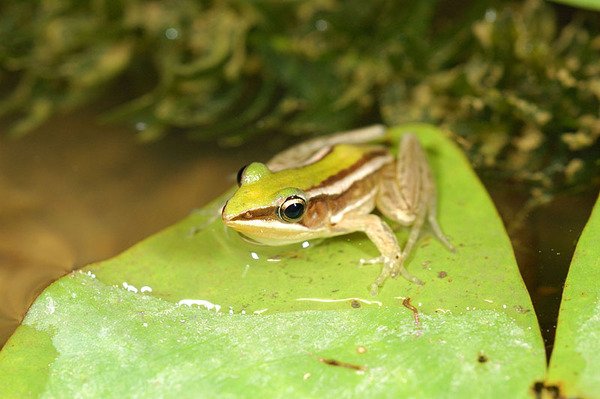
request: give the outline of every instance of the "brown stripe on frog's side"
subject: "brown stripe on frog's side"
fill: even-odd
[[[320,189],[331,187],[336,187],[336,183],[337,183],[357,172],[362,170],[370,162],[374,161],[373,169],[371,173],[377,172],[383,165],[376,165],[380,162],[389,163],[393,161],[393,158],[385,148],[374,148],[374,150],[365,153],[361,159],[350,167],[341,171],[336,174],[329,177],[319,183],[319,184],[309,188],[306,192],[309,193],[312,191],[321,191]],[[363,178],[363,172],[357,175],[357,179]]]
[[[345,213],[348,209],[349,204],[355,205],[360,202],[360,199],[365,198],[365,194],[376,190],[380,180],[378,173],[371,173],[367,177],[357,180],[346,190],[338,194],[323,194],[312,197],[309,201],[307,210],[305,215],[299,223],[308,228],[314,229],[322,226],[336,224],[330,220],[340,213]],[[363,205],[371,210],[374,206],[374,202],[375,196],[373,195],[371,201]],[[375,171],[377,172],[381,171],[381,168]]]

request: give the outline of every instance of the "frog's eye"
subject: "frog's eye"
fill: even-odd
[[[306,204],[306,200],[299,196],[289,196],[283,203],[279,208],[279,217],[283,220],[287,222],[296,222],[300,220],[303,216],[305,212]]]
[[[242,182],[243,174],[246,169],[248,166],[249,165],[245,165],[241,167],[237,173],[237,181],[238,187],[241,186]]]

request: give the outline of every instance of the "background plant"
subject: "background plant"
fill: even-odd
[[[599,176],[600,96],[600,18],[598,12],[578,10],[533,0],[511,4],[506,2],[364,1],[314,0],[295,2],[225,0],[220,2],[181,0],[166,1],[98,0],[90,2],[29,0],[2,5],[0,24],[0,86],[4,97],[0,102],[0,115],[11,124],[7,135],[20,136],[39,125],[56,112],[72,110],[99,98],[108,99],[105,118],[133,123],[142,140],[155,140],[167,132],[183,132],[194,139],[217,140],[225,145],[237,145],[266,132],[293,134],[325,133],[379,120],[392,125],[410,121],[428,121],[444,127],[467,149],[475,166],[532,183],[532,192],[538,201],[559,189],[591,184]]]

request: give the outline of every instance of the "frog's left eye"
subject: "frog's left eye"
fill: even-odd
[[[287,222],[296,222],[300,220],[303,216],[305,212],[306,206],[306,200],[299,196],[289,196],[283,203],[279,208],[279,217],[283,220]]]
[[[246,169],[248,166],[249,165],[245,165],[241,167],[237,173],[237,181],[238,187],[241,186],[242,182],[243,174]]]

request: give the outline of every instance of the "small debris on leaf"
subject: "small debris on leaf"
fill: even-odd
[[[363,372],[367,369],[366,368],[365,366],[339,361],[334,359],[324,358],[319,358],[318,360],[322,363],[328,365],[337,367],[341,367],[350,369]]]
[[[402,305],[404,306],[413,312],[413,317],[417,328],[420,328],[420,321],[419,316],[418,309],[415,307],[410,303],[411,299],[409,296],[402,301]]]

